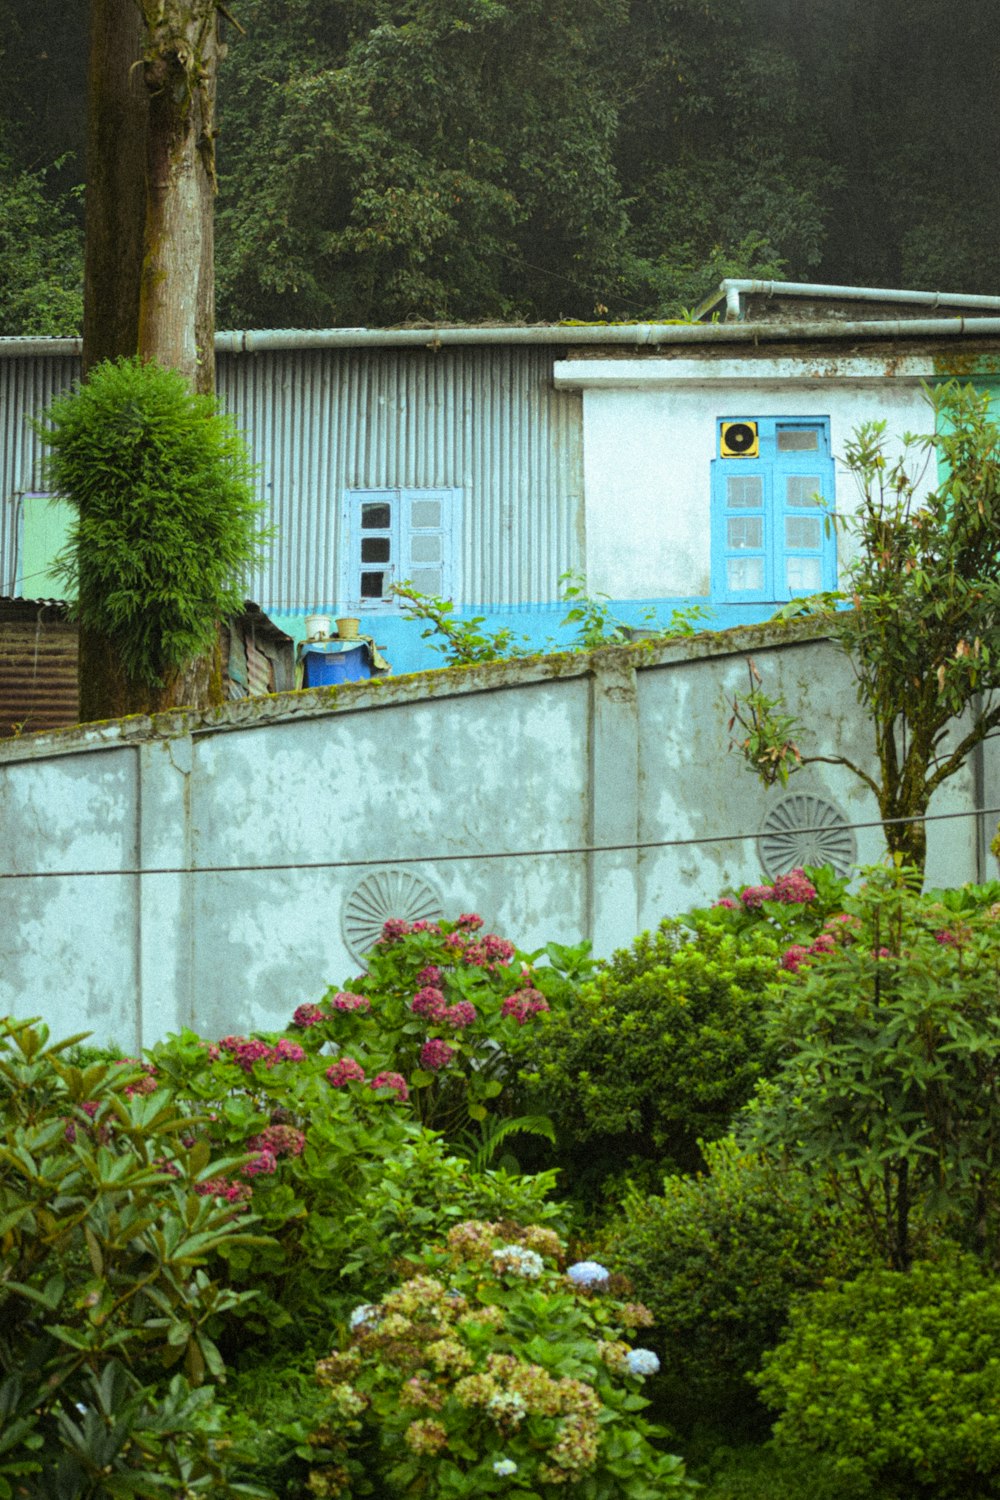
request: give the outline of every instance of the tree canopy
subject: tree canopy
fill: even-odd
[[[219,76],[217,319],[221,326],[376,325],[401,321],[675,316],[730,274],[996,293],[1000,211],[1000,119],[994,107],[1000,40],[979,0],[814,0],[805,15],[788,0],[417,0],[240,0],[234,11],[246,34],[225,25],[230,53]],[[74,331],[76,272],[66,250],[81,216],[70,189],[83,178],[87,0],[0,0],[0,46],[6,75],[0,196],[20,202],[30,189],[40,216],[8,219],[15,248],[0,264],[0,332]],[[10,291],[13,264],[27,287]]]

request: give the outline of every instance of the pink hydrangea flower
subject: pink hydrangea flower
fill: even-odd
[[[212,1196],[224,1199],[226,1202],[240,1204],[248,1202],[252,1198],[253,1190],[249,1183],[233,1183],[223,1177],[219,1177],[206,1180],[195,1185],[195,1193],[200,1196]]]
[[[432,1072],[447,1067],[455,1057],[455,1048],[441,1039],[431,1038],[424,1043],[419,1054],[420,1067]]]
[[[296,1062],[303,1061],[306,1056],[304,1049],[297,1043],[281,1037],[274,1047],[267,1066],[271,1066],[276,1063],[286,1061]]]
[[[723,897],[713,903],[713,908],[721,908],[733,910],[738,909],[738,903],[733,899],[729,897]]]
[[[298,1006],[293,1015],[292,1024],[301,1028],[308,1028],[321,1022],[324,1018],[324,1013],[319,1004],[305,1003]]]
[[[472,930],[477,930],[483,926],[483,918],[477,914],[473,913],[462,913],[457,920],[457,927]]]
[[[815,899],[817,893],[815,888],[806,876],[802,867],[798,867],[774,880],[773,899],[788,904],[805,903]]]
[[[436,934],[440,932],[439,924],[426,919],[419,919],[412,924],[410,931],[414,933],[425,932]]]
[[[341,1057],[324,1072],[327,1079],[334,1087],[342,1087],[353,1081],[364,1081],[366,1076],[363,1068],[355,1059],[348,1057]]]
[[[248,1162],[242,1168],[243,1175],[248,1176],[274,1174],[277,1170],[277,1158],[271,1151],[264,1150],[259,1152]]]
[[[125,1086],[122,1092],[125,1097],[130,1099],[136,1095],[148,1095],[153,1093],[157,1090],[156,1074],[157,1070],[154,1065],[147,1063],[142,1063],[140,1059],[130,1058],[123,1058],[116,1061],[118,1066],[142,1067],[145,1076]]]
[[[409,1095],[408,1086],[401,1074],[391,1071],[387,1071],[377,1074],[370,1082],[370,1088],[377,1090],[383,1088],[392,1090],[401,1102],[407,1102]]]
[[[345,991],[335,993],[330,1002],[331,1006],[337,1010],[349,1012],[368,1012],[371,1008],[371,1003],[367,996]]]
[[[421,988],[416,994],[410,1004],[410,1008],[413,1013],[424,1017],[434,1023],[440,1023],[447,1017],[449,1008],[442,991],[433,985],[428,985]]]
[[[248,1139],[246,1144],[249,1149],[272,1153],[275,1157],[286,1156],[298,1156],[302,1154],[306,1140],[304,1133],[293,1126],[287,1124],[269,1125],[264,1131]]]
[[[774,887],[766,886],[749,886],[740,892],[740,899],[747,910],[756,910],[760,908],[764,901],[774,899]]]
[[[443,980],[443,971],[436,965],[431,964],[424,967],[417,975],[417,981],[420,985],[440,988]]]
[[[549,1011],[550,1007],[544,996],[535,988],[524,988],[505,998],[501,1006],[501,1015],[505,1017],[513,1017],[519,1026],[523,1026],[533,1015]]]
[[[811,954],[818,955],[831,952],[836,948],[837,944],[836,938],[832,932],[822,931],[814,940],[810,946],[809,950]]]
[[[477,1015],[474,1005],[467,1001],[460,1001],[447,1008],[442,1020],[456,1029],[463,1029],[475,1023]]]
[[[809,957],[810,949],[802,945],[795,944],[791,946],[783,953],[779,962],[779,968],[792,973],[798,972],[804,960]]]
[[[389,945],[397,942],[411,931],[410,923],[400,918],[390,918],[382,926],[382,941]]]
[[[945,930],[941,930],[934,933],[935,941],[941,945],[957,945],[957,938],[952,932]]]

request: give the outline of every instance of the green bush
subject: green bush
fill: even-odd
[[[795,1295],[819,1287],[826,1276],[850,1274],[865,1264],[868,1241],[856,1222],[847,1221],[801,1173],[785,1170],[763,1158],[740,1150],[731,1138],[704,1146],[709,1171],[704,1176],[665,1178],[661,1197],[634,1191],[625,1196],[622,1213],[598,1243],[610,1266],[626,1275],[655,1315],[671,1395],[688,1423],[754,1421],[756,1404],[745,1378],[779,1338]]]
[[[76,595],[80,625],[112,641],[131,683],[153,688],[214,645],[218,619],[243,609],[247,580],[266,539],[258,528],[260,506],[253,496],[253,467],[232,419],[217,412],[214,399],[192,393],[179,373],[136,358],[101,364],[76,390],[55,400],[36,430],[50,449],[47,478],[76,511],[63,568]]]
[[[709,912],[662,922],[655,933],[643,933],[630,948],[616,953],[594,979],[566,998],[539,1031],[522,1063],[522,1079],[537,1107],[549,1114],[555,1123],[562,1161],[577,1193],[596,1198],[606,1179],[642,1171],[643,1164],[685,1170],[700,1166],[699,1139],[719,1138],[773,1060],[766,1043],[766,999],[778,972],[779,940],[762,922],[733,934]]]
[[[903,1271],[921,1247],[913,1238],[921,1218],[935,1219],[969,1248],[996,1260],[1000,1222],[1000,923],[992,911],[969,912],[920,895],[913,871],[873,869],[858,894],[848,899],[839,938],[804,956],[792,980],[774,995],[771,1042],[782,1051],[780,1070],[749,1116],[747,1139],[770,1153],[783,1152],[804,1168],[835,1175],[843,1198],[860,1208],[885,1261]]]
[[[909,1273],[881,1270],[867,1272],[838,1289],[823,1290],[803,1299],[793,1310],[787,1336],[766,1358],[757,1382],[764,1399],[781,1414],[774,1429],[778,1443],[828,1455],[847,1483],[871,1487],[878,1484],[901,1500],[944,1500],[1000,1494],[1000,1287],[972,1256],[956,1255],[942,1263],[916,1262]]]
[[[380,1299],[355,1308],[339,1346],[316,1367],[328,1404],[310,1438],[316,1458],[308,1487],[320,1498],[374,1493],[442,1500],[483,1495],[535,1496],[535,1500],[655,1500],[692,1493],[680,1460],[657,1450],[652,1440],[664,1435],[643,1417],[642,1384],[659,1366],[653,1351],[632,1346],[625,1335],[650,1322],[647,1308],[617,1300],[608,1271],[594,1262],[577,1263],[562,1274],[563,1246],[551,1228],[468,1220],[450,1228],[446,1241],[410,1261],[407,1278]]]
[[[224,1247],[254,1243],[253,1219],[216,1197],[208,1184],[233,1163],[211,1159],[207,1144],[190,1142],[191,1121],[145,1067],[129,1059],[76,1066],[62,1060],[70,1042],[50,1043],[46,1027],[8,1019],[0,1022],[0,1097],[4,1106],[0,1156],[0,1230],[4,1273],[0,1285],[0,1496],[84,1500],[113,1495],[153,1496],[175,1487],[230,1494],[225,1463],[214,1451],[213,1391],[205,1377],[225,1378],[216,1339],[246,1298],[211,1277],[208,1261]]]

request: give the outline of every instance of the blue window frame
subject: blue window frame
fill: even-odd
[[[834,529],[826,519],[834,504],[834,466],[830,450],[829,421],[825,418],[726,418],[717,423],[716,457],[712,464],[712,598],[719,602],[777,602],[836,588],[836,551]],[[735,442],[732,436],[733,423],[738,431]]]
[[[390,591],[393,584],[409,580],[419,592],[442,597],[456,597],[461,493],[454,489],[415,489],[349,490],[344,497],[340,599],[358,613],[398,611],[399,607]]]

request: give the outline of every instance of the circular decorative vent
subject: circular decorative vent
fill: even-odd
[[[353,957],[361,961],[380,936],[384,922],[390,918],[401,918],[407,921],[439,919],[444,912],[440,897],[426,879],[405,867],[385,867],[366,874],[348,895],[343,908],[342,929],[344,940]]]
[[[771,880],[799,866],[830,864],[841,878],[847,877],[854,863],[856,850],[854,835],[845,817],[832,802],[810,794],[792,794],[781,799],[770,811],[765,819],[758,838],[758,850],[764,870]]]

